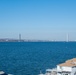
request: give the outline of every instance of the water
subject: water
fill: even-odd
[[[68,59],[70,59],[76,57],[76,42],[12,42],[14,43],[10,42],[2,42],[4,43],[0,43],[0,70],[2,70],[8,73],[11,73],[15,75],[38,75],[40,71],[40,70],[44,73],[46,69],[51,68],[57,67],[56,66],[56,65],[61,63],[67,60]]]

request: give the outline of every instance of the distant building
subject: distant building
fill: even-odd
[[[67,34],[67,38],[66,40],[68,43],[69,39],[69,34]]]
[[[19,41],[21,41],[21,34],[19,34]]]

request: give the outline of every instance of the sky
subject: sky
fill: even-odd
[[[19,34],[21,34],[22,39],[27,39],[44,40],[66,40],[67,33],[69,36],[69,40],[76,40],[76,34],[75,36],[76,32],[76,0],[0,0],[0,38],[14,38],[18,39]]]

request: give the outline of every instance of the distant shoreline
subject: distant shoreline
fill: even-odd
[[[18,43],[23,42],[66,42],[64,43],[72,42],[76,42],[76,41],[67,41],[69,42],[65,41],[0,41],[1,42],[20,42]]]
[[[31,40],[19,39],[21,40],[17,39],[10,39],[6,38],[4,39],[0,39],[0,42],[76,42],[76,41],[72,41],[68,40],[70,41],[66,41],[60,40],[61,41],[57,40]]]

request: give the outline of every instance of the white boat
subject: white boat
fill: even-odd
[[[63,63],[57,65],[57,67],[53,69],[46,69],[46,73],[44,74],[43,74],[42,73],[38,75],[42,75],[76,75],[76,58],[74,58],[69,60],[68,60]]]
[[[0,75],[11,75],[13,74],[8,74],[3,71],[0,71]]]

